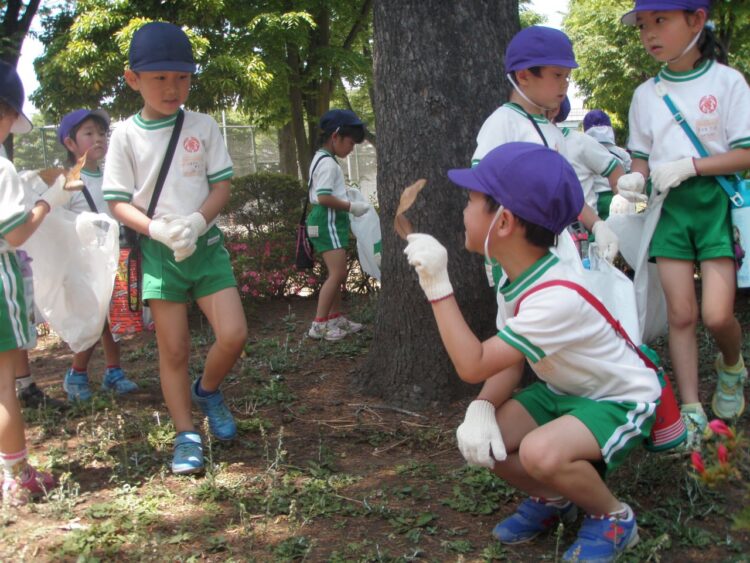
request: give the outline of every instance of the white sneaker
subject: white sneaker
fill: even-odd
[[[327,323],[313,322],[308,332],[308,337],[315,339],[324,339],[330,341],[336,341],[345,337],[347,333],[338,328]]]
[[[328,325],[331,326],[332,325],[344,332],[348,334],[359,332],[363,328],[362,324],[354,322],[348,319],[342,315],[341,315],[332,320],[328,321]]]

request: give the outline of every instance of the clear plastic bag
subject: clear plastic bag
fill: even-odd
[[[377,213],[372,206],[366,213],[359,217],[351,216],[351,229],[357,240],[358,257],[363,271],[379,281],[381,277],[380,269],[382,249],[380,221]],[[350,201],[368,202],[359,189],[348,188],[347,196]]]

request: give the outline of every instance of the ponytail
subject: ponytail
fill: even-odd
[[[698,42],[698,46],[701,55],[693,67],[696,68],[705,62],[711,60],[715,60],[720,63],[724,64],[728,64],[728,58],[727,53],[723,46],[715,35],[713,24],[707,24],[703,29],[701,38]]]

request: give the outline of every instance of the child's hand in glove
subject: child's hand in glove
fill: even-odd
[[[494,405],[487,400],[476,400],[471,402],[467,409],[464,421],[457,429],[457,438],[459,449],[469,465],[483,466],[492,469],[496,461],[503,461],[507,456],[506,450],[496,418]]]
[[[419,282],[429,301],[433,302],[445,298],[454,292],[448,276],[447,265],[448,258],[446,248],[430,235],[419,233],[414,233],[407,236],[408,244],[404,251],[410,265],[414,267],[419,277]]]

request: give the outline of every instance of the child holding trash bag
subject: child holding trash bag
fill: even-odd
[[[750,90],[742,74],[720,63],[725,56],[708,20],[710,0],[686,0],[654,1],[636,0],[634,8],[621,18],[624,24],[638,27],[643,45],[655,59],[666,64],[657,76],[640,85],[634,93],[629,113],[630,136],[628,146],[633,156],[632,173],[622,177],[618,184],[620,193],[632,200],[642,199],[646,177],[651,181],[650,208],[661,205],[660,215],[650,242],[649,255],[656,263],[666,299],[669,330],[669,351],[682,403],[681,412],[689,433],[688,448],[699,446],[708,419],[701,404],[698,382],[698,349],[696,332],[699,310],[694,280],[695,262],[700,263],[702,283],[701,316],[704,324],[716,342],[719,352],[715,362],[717,385],[712,400],[714,415],[726,419],[738,418],[745,406],[743,387],[747,374],[741,351],[742,333],[733,311],[736,285],[729,197],[716,177],[750,169]]]
[[[311,162],[309,200],[313,207],[307,219],[307,232],[314,250],[322,255],[329,274],[320,290],[316,314],[308,333],[311,338],[335,341],[362,329],[362,325],[345,318],[341,311],[341,285],[345,282],[347,273],[346,251],[349,241],[350,213],[357,217],[364,215],[371,207],[368,202],[352,201],[347,200],[343,171],[334,157],[344,158],[350,154],[355,145],[364,141],[364,123],[351,110],[331,109],[321,117],[319,125],[321,131],[319,139],[320,148],[315,154]]]
[[[109,129],[109,115],[103,110],[78,109],[65,115],[62,119],[57,132],[58,140],[68,152],[68,164],[73,165],[81,159],[86,158],[80,173],[84,185],[82,190],[75,193],[65,207],[76,213],[87,211],[95,213],[110,213],[109,207],[103,198],[102,187],[103,174],[99,167],[100,161],[105,157],[107,149],[107,133]],[[123,395],[137,390],[137,384],[127,378],[120,365],[120,342],[114,338],[107,320],[102,333],[101,342],[104,353],[106,366],[101,388]],[[72,365],[65,374],[63,386],[70,401],[86,401],[92,397],[89,383],[88,366],[95,347],[74,354]]]
[[[39,471],[29,464],[24,433],[24,423],[15,389],[15,373],[19,351],[27,342],[30,329],[24,296],[22,273],[14,250],[30,237],[53,207],[64,205],[71,195],[63,189],[65,177],[59,176],[57,181],[33,203],[28,202],[13,163],[0,156],[0,456],[3,466],[3,503],[16,506],[24,504],[33,496],[40,496],[55,486],[55,479],[51,474]],[[12,133],[28,133],[33,126],[23,112],[24,92],[22,83],[15,69],[4,62],[0,62],[0,145]]]

